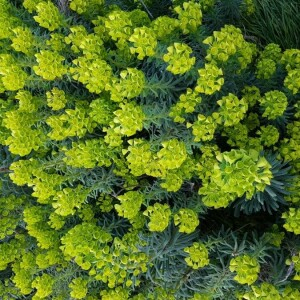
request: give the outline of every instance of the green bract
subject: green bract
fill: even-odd
[[[258,274],[260,270],[260,266],[258,262],[255,258],[248,255],[244,255],[231,259],[230,264],[230,271],[232,272],[236,272],[237,274],[234,278],[236,281],[242,284],[246,284],[250,285],[254,283],[258,278]]]
[[[35,44],[35,40],[33,35],[30,29],[25,27],[26,28],[21,27],[17,27],[13,29],[15,36],[12,40],[12,44],[11,45],[16,51],[21,52],[22,52],[27,55],[31,55],[33,53]]]
[[[139,28],[135,28],[133,34],[130,36],[129,41],[134,43],[132,44],[135,46],[130,48],[131,53],[136,53],[138,54],[137,58],[141,60],[146,56],[153,56],[155,53],[155,49],[157,44],[156,37],[153,30],[147,27],[141,27]]]
[[[174,215],[174,223],[176,226],[179,225],[179,232],[191,233],[191,232],[195,231],[196,227],[198,226],[200,222],[199,222],[197,214],[192,210],[190,209],[180,209],[178,213]]]
[[[185,34],[196,31],[198,26],[201,25],[202,20],[202,16],[201,7],[199,3],[196,3],[192,1],[188,1],[190,2],[184,2],[182,6],[183,7],[178,6],[174,8],[174,10],[178,15],[179,22],[181,30]]]
[[[30,0],[18,1],[0,0],[0,300],[42,299],[131,300],[299,299],[300,175],[300,48],[289,49],[287,40],[291,35],[279,35],[280,46],[274,43],[266,45],[265,39],[256,31],[264,21],[274,24],[272,33],[277,35],[298,23],[300,8],[297,1],[263,0],[171,0]],[[266,8],[264,18],[256,18]],[[285,14],[293,10],[291,17],[286,19]]]
[[[69,286],[71,289],[71,294],[70,292],[71,297],[75,298],[76,299],[83,299],[86,297],[88,289],[87,290],[87,285],[88,281],[87,280],[80,277],[73,279]]]
[[[117,204],[116,203],[115,208],[120,216],[122,216],[131,220],[137,215],[140,209],[140,208],[144,201],[144,199],[143,195],[138,192],[132,191],[125,193],[124,195],[118,196],[118,200],[122,203],[121,204]]]
[[[193,269],[197,269],[202,268],[209,264],[208,251],[204,244],[196,242],[190,247],[184,248],[184,252],[188,253],[188,256],[185,260],[188,266],[192,267]]]
[[[36,12],[37,12],[37,16],[34,16],[35,21],[39,23],[41,27],[47,28],[49,31],[53,31],[57,29],[63,25],[63,18],[58,9],[52,2],[48,1],[49,2],[39,1],[40,3],[37,4],[35,8]]]
[[[72,143],[72,148],[68,150],[66,149],[64,152],[66,156],[64,160],[67,164],[71,166],[78,167],[92,168],[96,166],[103,166],[103,165],[107,166],[111,165],[110,155],[113,154],[109,150],[105,144],[103,139],[95,139],[91,140],[87,140],[84,142]]]
[[[296,234],[300,234],[300,226],[299,228],[300,220],[300,209],[296,208],[290,208],[288,212],[283,213],[282,218],[286,219],[285,224],[283,225],[286,230],[292,232]]]
[[[148,206],[147,210],[142,213],[150,218],[150,222],[148,224],[150,232],[151,231],[161,231],[165,230],[169,223],[169,220],[171,215],[171,211],[168,205],[166,204],[163,205],[155,202],[154,206]]]
[[[251,287],[252,291],[244,294],[243,297],[243,298],[248,300],[263,299],[272,299],[277,300],[282,299],[279,292],[276,288],[276,287],[269,283],[265,282],[260,285],[261,286],[256,286],[252,285]]]
[[[209,95],[213,94],[217,91],[219,91],[224,83],[224,79],[222,77],[223,74],[222,69],[218,68],[215,64],[211,63],[209,64],[205,64],[205,68],[203,69],[199,69],[198,72],[200,77],[197,81],[197,85],[195,89],[195,91]]]
[[[42,50],[41,52],[35,55],[38,63],[38,65],[33,67],[33,69],[37,75],[41,76],[42,77],[47,80],[53,80],[57,78],[60,78],[67,73],[67,67],[61,64],[64,60],[64,57],[60,55],[56,52],[54,52],[46,50],[44,51]]]
[[[286,95],[282,92],[278,91],[270,91],[265,94],[260,100],[260,104],[264,111],[263,116],[271,120],[275,119],[280,116],[282,116],[286,109],[288,104]]]
[[[77,66],[75,68],[71,67],[70,70],[71,74],[73,74],[73,78],[86,85],[87,88],[90,92],[98,94],[104,90],[107,83],[109,83],[112,73],[111,67],[103,60],[99,58],[91,60],[85,56],[81,56],[76,59],[72,62]]]
[[[189,57],[192,53],[192,49],[187,45],[182,43],[174,43],[173,45],[167,48],[168,52],[168,53],[163,56],[163,60],[168,63],[168,65],[167,70],[173,73],[174,74],[183,74],[190,70],[191,68],[195,63],[195,57]]]

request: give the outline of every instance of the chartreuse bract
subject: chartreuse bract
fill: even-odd
[[[105,300],[182,299],[299,299],[300,258],[300,195],[300,106],[299,99],[300,49],[282,49],[275,43],[263,46],[247,36],[243,29],[228,22],[218,27],[210,19],[226,1],[200,0],[185,1],[127,0],[122,1],[100,0],[32,0],[16,1],[0,0],[0,192],[0,299],[101,299]],[[241,13],[250,14],[255,10],[255,1],[234,1]]]

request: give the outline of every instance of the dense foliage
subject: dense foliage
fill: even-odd
[[[76,0],[64,1],[32,0],[16,1],[0,0],[0,158],[0,299],[101,299],[105,300],[182,299],[300,299],[300,173],[300,48],[283,48],[274,43],[265,44],[256,43],[258,36],[247,36],[240,21],[251,17],[259,9],[252,0],[213,0],[143,0]]]

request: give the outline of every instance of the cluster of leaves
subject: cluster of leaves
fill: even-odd
[[[300,195],[300,106],[299,99],[300,49],[281,49],[279,45],[272,43],[263,48],[247,39],[241,29],[233,25],[235,18],[228,17],[238,3],[238,13],[252,14],[256,7],[252,1],[177,0],[173,1],[138,0],[74,0],[66,1],[32,0],[16,1],[0,0],[0,231],[0,299],[101,299],[105,300],[180,299],[253,299],[270,297],[292,299],[299,299],[300,258]],[[218,14],[221,7],[229,24],[218,26]],[[210,20],[215,13],[215,23]]]

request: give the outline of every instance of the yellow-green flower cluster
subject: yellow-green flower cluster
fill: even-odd
[[[281,63],[286,66],[285,67],[288,73],[284,81],[284,85],[294,94],[298,93],[300,86],[299,75],[300,71],[300,50],[298,49],[288,49],[286,50],[285,50],[281,58]]]
[[[63,216],[59,215],[54,212],[52,212],[49,216],[49,221],[47,222],[50,227],[56,230],[60,230],[65,224],[66,222],[66,218]],[[44,259],[43,260],[44,262]]]
[[[281,58],[281,60],[280,62],[284,65],[285,65],[286,70],[289,71],[300,68],[300,49],[288,49],[286,50],[285,50]]]
[[[36,270],[36,265],[34,259],[34,255],[31,251],[26,253],[22,253],[22,255],[21,260],[18,261],[13,264],[12,268],[14,273],[13,282],[17,288],[21,291],[21,293],[25,295],[29,294],[33,291],[32,284]]]
[[[105,78],[106,86],[106,90],[109,90],[111,94],[111,100],[116,102],[120,102],[126,99],[131,99],[137,97],[141,93],[144,88],[145,82],[145,77],[144,73],[140,70],[133,68],[128,68],[120,72],[120,78],[113,77],[109,82]]]
[[[193,269],[197,269],[202,268],[209,264],[208,251],[204,244],[198,242],[194,242],[192,246],[184,248],[184,252],[188,253],[188,257],[184,258],[188,266],[192,267]]]
[[[53,208],[55,208],[55,213],[59,215],[64,217],[69,215],[73,215],[76,211],[76,209],[80,209],[82,205],[86,202],[89,193],[89,189],[83,187],[82,185],[78,185],[77,187],[73,188],[65,188],[60,191],[57,192],[53,197],[54,202],[52,204]]]
[[[216,157],[220,152],[216,144],[203,144],[200,149],[201,149],[202,154],[195,168],[196,174],[203,180],[210,177],[212,173],[214,166],[217,162]]]
[[[300,68],[298,69],[290,70],[285,78],[284,82],[284,86],[291,90],[293,94],[299,93],[298,92],[300,88]]]
[[[38,100],[37,98],[32,96],[32,94],[28,91],[23,90],[19,90],[16,95],[15,98],[15,99],[19,101],[19,106],[18,110],[30,113],[37,112],[39,104]]]
[[[176,139],[172,139],[161,143],[163,147],[162,149],[158,151],[157,156],[159,163],[167,169],[175,169],[179,168],[186,159],[187,157],[187,152],[184,143]]]
[[[92,119],[92,120],[98,124],[103,125],[107,125],[112,121],[114,117],[113,112],[116,110],[117,106],[111,101],[105,98],[96,98],[91,102],[89,106],[91,109],[90,113],[89,111],[89,115]]]
[[[46,28],[50,31],[53,31],[59,28],[63,25],[63,18],[59,11],[58,7],[54,5],[51,1],[45,2],[47,1],[42,1],[37,4],[35,9],[37,13],[37,16],[34,16],[35,21],[39,23],[40,26]]]
[[[192,53],[192,49],[186,44],[182,43],[175,43],[167,48],[168,52],[163,56],[163,60],[168,63],[168,67],[166,69],[172,73],[175,74],[183,74],[190,70],[195,63],[196,59],[195,57],[189,57]]]
[[[89,275],[94,275],[95,279],[107,283],[108,288],[117,288],[120,284],[127,287],[139,286],[141,282],[139,278],[141,273],[145,273],[147,270],[147,263],[149,259],[147,255],[139,250],[135,245],[139,242],[138,232],[130,232],[124,235],[122,239],[115,237],[111,246],[106,245],[100,249],[97,255],[97,260],[95,260],[95,267],[89,271]]]
[[[168,38],[179,26],[179,22],[177,19],[171,18],[167,16],[160,16],[151,22],[151,27],[153,30],[158,40],[164,40]]]
[[[52,293],[52,289],[54,282],[55,281],[53,277],[45,273],[40,276],[35,277],[35,278],[32,283],[32,288],[36,288],[36,292],[32,298],[33,300],[37,300],[45,298],[51,294]]]
[[[16,61],[11,55],[7,54],[0,54],[0,78],[5,89],[9,91],[15,91],[23,88],[25,85],[26,80],[28,76],[17,63]]]
[[[119,286],[114,289],[106,290],[104,290],[100,292],[101,298],[103,300],[125,300],[129,299],[129,292],[128,290],[123,288]]]
[[[276,62],[281,60],[282,55],[280,46],[279,45],[274,43],[269,43],[271,44],[266,45],[262,52],[260,54],[260,58],[263,59],[271,59]]]
[[[113,206],[112,201],[113,203],[113,198],[109,195],[105,194],[101,194],[97,200],[97,204],[102,212],[110,212],[113,208]]]
[[[65,37],[65,41],[67,45],[68,45],[72,44],[70,48],[74,53],[80,53],[81,49],[80,50],[80,46],[82,42],[86,37],[88,34],[87,30],[86,29],[83,25],[78,25],[70,27],[70,31],[71,31],[68,36]]]
[[[104,58],[106,54],[106,50],[104,49],[102,40],[100,39],[98,35],[92,33],[84,37],[79,46],[79,47],[84,55],[85,58],[91,60],[99,58]]]
[[[37,242],[37,246],[42,249],[50,249],[56,247],[59,243],[59,236],[58,232],[52,229],[47,223],[47,216],[48,214],[45,208],[41,206],[33,206],[29,207],[26,207],[23,212],[23,220],[27,223],[26,228],[30,236],[36,238]]]
[[[65,50],[66,48],[65,37],[66,36],[60,33],[51,33],[50,35],[50,39],[46,41],[46,43],[49,47],[50,45],[51,50],[59,52]]]
[[[7,236],[13,235],[19,223],[22,219],[22,215],[19,212],[24,201],[24,199],[20,197],[16,197],[13,195],[8,195],[10,196],[0,198],[0,216],[1,214],[0,223],[0,240],[2,240]]]
[[[244,86],[246,87],[242,90],[243,96],[242,98],[245,100],[249,107],[253,107],[259,100],[261,98],[260,91],[256,86]]]
[[[279,133],[276,127],[275,127],[271,125],[266,125],[268,126],[261,126],[259,130],[255,133],[258,134],[260,137],[261,143],[265,146],[269,147],[276,144],[278,142],[279,138]]]
[[[132,101],[133,102],[125,103],[126,104],[121,103],[120,105],[120,109],[115,111],[114,114],[116,116],[113,121],[116,125],[114,127],[116,131],[122,135],[130,136],[134,135],[137,131],[142,130],[143,126],[143,122],[145,119],[145,115],[143,112],[142,108],[134,102]]]
[[[220,101],[219,99],[217,102],[220,107],[218,111],[218,113],[213,114],[213,115],[219,124],[223,124],[226,128],[228,126],[232,126],[238,124],[244,117],[248,109],[248,105],[246,101],[242,98],[243,99],[239,100],[238,97],[231,93],[227,94],[229,95],[222,97]]]
[[[248,16],[249,14],[249,16],[253,14],[255,11],[255,4],[253,0],[243,0],[243,3],[246,7],[246,12]]]
[[[70,259],[74,259],[77,264],[84,270],[89,270],[98,260],[96,257],[101,255],[102,250],[108,242],[112,241],[111,235],[100,227],[94,224],[85,222],[75,226],[68,231],[61,239],[62,246],[60,248],[63,252],[65,258]]]
[[[251,256],[246,254],[247,255],[241,255],[230,260],[230,266],[229,268],[231,272],[236,272],[237,274],[234,278],[238,283],[251,285],[252,284],[258,279],[258,275],[260,271],[260,266],[256,258],[252,257]]]
[[[34,112],[30,113],[26,111],[12,110],[13,111],[7,112],[3,120],[3,125],[11,131],[11,135],[5,140],[5,144],[9,146],[11,153],[19,155],[24,156],[28,154],[33,150],[38,150],[44,143],[45,139],[45,135],[41,129],[33,129],[33,128],[38,120],[38,116]]]
[[[177,227],[179,224],[179,232],[190,233],[194,232],[196,228],[199,224],[200,223],[199,220],[197,213],[191,209],[185,208],[181,208],[174,216],[174,223]]]
[[[202,15],[201,6],[200,4],[193,1],[183,2],[182,7],[177,5],[174,9],[174,10],[178,15],[179,25],[181,29],[184,34],[193,33],[197,30],[197,29],[202,23]]]
[[[32,176],[32,180],[29,180],[28,185],[32,186],[33,190],[32,196],[36,197],[38,202],[44,204],[50,203],[52,200],[52,196],[56,195],[57,191],[59,190],[61,185],[65,180],[64,176],[57,174],[49,174],[43,171],[39,168],[35,168],[33,162],[33,166],[29,166],[29,168],[33,167],[33,168],[31,172]],[[22,168],[24,166],[21,166],[21,170]],[[20,172],[20,169],[17,171]],[[16,168],[15,171],[16,173]]]
[[[114,123],[112,123],[111,122],[110,127],[105,127],[103,128],[103,132],[106,132],[106,134],[104,138],[106,144],[107,142],[108,146],[112,148],[117,147],[122,145],[122,135],[120,132],[120,127],[118,127],[118,128],[114,126]]]
[[[91,93],[95,93],[99,94],[104,90],[106,85],[110,80],[112,76],[112,70],[109,64],[105,61],[99,58],[91,60],[84,56],[82,56],[72,61],[77,66],[69,68],[73,78],[74,79],[84,84]]]
[[[13,35],[12,29],[21,24],[20,20],[11,13],[11,9],[13,8],[11,1],[3,0],[0,3],[0,9],[1,13],[0,18],[0,40],[11,38]]]
[[[282,218],[285,219],[285,223],[283,226],[287,231],[292,232],[297,235],[300,234],[300,209],[296,208],[290,208],[289,211],[285,212],[282,214]]]
[[[209,45],[207,52],[206,60],[210,62],[214,61],[222,63],[226,62],[228,59],[234,55],[236,56],[242,70],[252,61],[252,56],[256,53],[256,49],[254,45],[246,42],[240,29],[232,25],[226,25],[219,31],[214,31],[213,35],[205,39],[202,43]]]
[[[38,3],[45,1],[43,0],[24,0],[23,3],[24,8],[29,12],[31,13],[35,11],[36,11],[36,7]]]
[[[32,175],[34,171],[35,170],[36,170],[37,161],[32,159],[27,160],[25,158],[24,160],[20,160],[16,161],[11,164],[10,169],[13,172],[9,174],[10,178],[16,185],[23,186],[26,184],[28,184],[32,183]]]
[[[66,59],[64,57],[56,52],[51,51],[47,50],[41,50],[41,52],[36,54],[35,55],[38,65],[34,66],[33,69],[37,75],[41,76],[43,79],[50,80],[54,80],[58,78],[60,78],[67,73],[67,67],[61,63]]]
[[[157,41],[156,36],[153,29],[143,26],[144,27],[135,28],[133,34],[130,36],[129,41],[133,43],[133,47],[129,47],[132,54],[136,53],[138,54],[137,59],[142,60],[147,56],[151,57],[155,55],[155,50],[157,45]]]
[[[33,54],[36,43],[35,39],[30,29],[27,27],[18,26],[12,30],[15,36],[12,38],[12,42],[11,46],[13,47],[15,51],[21,52],[29,56]]]
[[[205,64],[204,68],[198,70],[199,76],[200,76],[197,81],[197,84],[195,88],[195,91],[206,94],[207,95],[211,95],[217,91],[221,91],[220,90],[224,83],[223,73],[222,69],[217,67],[214,63],[208,63],[210,64]]]
[[[108,150],[107,146],[102,138],[97,139],[92,139],[86,140],[82,143],[81,141],[72,143],[72,148],[67,150],[68,149],[63,149],[66,156],[63,160],[67,163],[65,164],[75,167],[93,168],[97,166],[111,166],[111,151]]]
[[[296,141],[300,142],[300,121],[296,121],[289,123],[287,126],[287,132],[290,137],[291,138]]]
[[[200,3],[202,11],[207,11],[208,9],[213,7],[216,1],[217,0],[199,0],[198,2]]]
[[[243,298],[241,299],[254,300],[260,299],[263,300],[267,300],[271,299],[274,300],[289,299],[291,298],[282,298],[279,292],[276,288],[276,287],[269,283],[265,282],[262,283],[262,284],[258,286],[254,285],[251,286],[252,291],[246,293],[242,295]]]
[[[291,90],[293,94],[294,94],[298,93],[300,86],[299,75],[300,71],[300,50],[298,49],[288,49],[286,50],[285,50],[281,58],[281,63],[285,65],[285,67],[288,72],[288,73],[284,81],[284,86]]]
[[[259,117],[257,113],[250,112],[248,116],[244,119],[244,123],[247,127],[249,131],[250,131],[259,127],[260,123]]]
[[[59,110],[64,108],[67,102],[66,96],[64,91],[55,87],[50,91],[46,92],[47,100],[47,105],[53,109],[51,110]]]
[[[163,182],[161,182],[160,186],[165,189],[169,192],[175,192],[179,190],[182,185],[183,181],[183,178],[181,172],[180,173],[176,170],[170,170],[166,175],[163,179],[164,179]]]
[[[64,113],[60,115],[53,115],[47,118],[46,123],[51,127],[52,131],[48,133],[49,137],[54,140],[60,141],[66,138],[66,137],[70,137],[75,136],[82,137],[88,132],[92,132],[96,125],[91,118],[89,118],[87,109],[79,106],[74,109],[66,109]]]
[[[248,142],[248,135],[249,131],[246,125],[244,125],[240,123],[237,124],[231,127],[225,127],[222,133],[222,136],[226,136],[228,138],[226,143],[233,147],[235,146],[245,149]]]
[[[120,201],[120,204],[117,204],[114,206],[119,215],[130,220],[133,220],[137,215],[140,210],[140,208],[144,201],[144,195],[137,191],[129,191],[122,195],[118,196],[118,200]]]
[[[77,12],[78,14],[89,13],[87,12],[92,12],[103,5],[105,1],[103,0],[88,0],[90,1],[82,0],[70,0],[70,5],[69,5],[72,10]]]
[[[126,158],[128,163],[128,166],[131,172],[134,176],[140,176],[145,173],[148,172],[149,164],[153,159],[153,154],[151,150],[150,149],[150,143],[145,140],[139,139],[128,140],[129,146],[126,152],[125,150],[124,153],[125,155],[128,151],[128,154]]]
[[[291,186],[288,189],[288,190],[290,194],[285,197],[285,200],[290,201],[288,202],[296,203],[300,202],[300,176],[295,176],[292,180]]]
[[[268,92],[260,99],[259,98],[260,106],[263,108],[264,112],[262,116],[268,118],[269,120],[273,120],[280,116],[282,116],[286,109],[288,104],[288,100],[285,94],[282,92],[275,90]]]
[[[274,60],[266,58],[259,60],[256,67],[257,67],[256,76],[260,79],[270,79],[276,71],[276,63]]]
[[[194,91],[190,88],[188,88],[185,94],[181,94],[176,104],[171,107],[169,115],[173,118],[175,122],[183,123],[185,120],[183,116],[185,114],[194,112],[195,108],[197,104],[201,103],[202,99],[198,94],[198,93]]]
[[[194,164],[193,160],[188,157],[187,158],[178,169],[168,170],[166,174],[162,176],[163,182],[160,183],[160,186],[170,192],[174,192],[178,191],[181,187],[184,180],[189,180],[192,176],[194,169]]]
[[[217,127],[217,124],[215,120],[212,116],[205,116],[201,114],[199,114],[197,120],[193,124],[189,123],[187,123],[187,128],[191,127],[193,135],[195,136],[194,141],[209,141],[213,139],[214,138],[214,134]]]
[[[74,278],[69,285],[69,287],[71,290],[70,294],[72,298],[79,299],[84,299],[86,296],[88,291],[87,287],[88,281],[87,279],[80,277],[76,277],[78,278]]]
[[[20,247],[24,246],[20,239],[18,240],[14,238],[15,239],[11,239],[9,242],[0,244],[0,253],[1,257],[0,266],[0,271],[2,271],[6,269],[8,265],[12,262],[14,262],[17,257],[20,257],[21,252],[20,250],[21,248]]]
[[[132,34],[133,32],[131,16],[130,12],[127,12],[119,10],[115,10],[110,13],[106,18],[105,23],[105,28],[112,40],[119,42],[116,44],[120,47],[122,47]]]
[[[269,243],[279,248],[280,247],[285,236],[285,234],[282,230],[281,232],[277,224],[274,224],[272,227],[271,231],[265,233],[264,235],[264,239]]]
[[[164,204],[156,203],[152,206],[148,206],[146,210],[142,213],[146,216],[149,217],[150,221],[148,225],[150,231],[158,231],[160,232],[165,230],[169,224],[169,222],[171,215],[171,210],[168,204]]]
[[[256,191],[263,191],[267,185],[270,185],[272,177],[271,166],[267,160],[263,157],[260,157],[258,152],[254,150],[246,151],[242,149],[240,150],[232,150],[229,152],[224,152],[216,156],[219,163],[215,164],[210,176],[204,180],[203,185],[199,190],[199,194],[204,195],[202,200],[206,206],[221,207],[226,206],[238,197],[245,195],[247,199],[251,199]]]
[[[37,255],[35,255],[35,261],[38,267],[42,269],[46,269],[49,267],[63,262],[63,257],[62,253],[58,247],[54,247],[56,248],[45,250],[39,250],[37,251]]]
[[[293,166],[296,170],[300,170],[300,165],[298,162],[300,158],[300,145],[299,141],[296,140],[291,138],[292,139],[288,139],[286,138],[282,140],[281,139],[280,152],[280,153],[285,160],[289,161],[293,161]]]
[[[286,299],[295,300],[299,299],[300,295],[300,293],[299,289],[295,288],[292,288],[289,284],[284,290],[282,293],[282,299]]]

